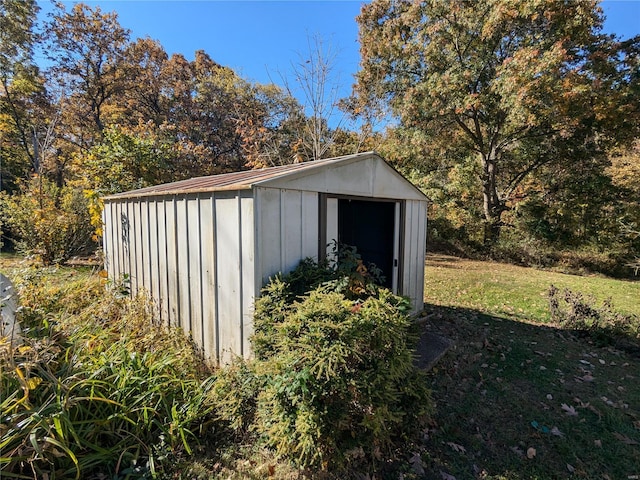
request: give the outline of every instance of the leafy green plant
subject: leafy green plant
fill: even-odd
[[[371,283],[365,287],[349,281],[349,268],[342,270],[339,277],[332,268],[326,273],[330,279],[320,283],[318,271],[329,267],[314,265],[307,259],[289,276],[274,278],[264,289],[256,304],[254,345],[257,359],[255,366],[257,375],[264,378],[264,387],[257,396],[254,428],[264,443],[278,454],[304,468],[339,469],[365,464],[374,469],[385,459],[389,459],[395,447],[414,438],[424,425],[431,408],[430,395],[425,378],[413,366],[413,354],[417,340],[407,313],[410,306],[407,300]],[[295,295],[287,279],[292,278],[298,283],[306,274],[316,286],[304,295]],[[361,263],[353,262],[350,268],[357,269]]]
[[[93,248],[92,241],[93,229],[91,224],[87,202],[81,191],[66,187],[60,188],[42,176],[36,176],[23,186],[23,193],[0,196],[0,207],[3,211],[3,215],[8,226],[17,237],[17,247],[24,253],[38,256],[44,265],[63,263],[73,256]]]
[[[611,303],[610,299],[605,300],[601,306],[596,306],[594,298],[565,288],[562,292],[552,284],[548,293],[550,311],[552,320],[558,323],[563,328],[585,332],[598,341],[604,343],[614,343],[623,340],[629,340],[635,343],[636,348],[640,347],[640,319],[633,315],[626,315],[616,311]]]
[[[36,309],[32,303],[43,296],[38,290],[51,290],[45,286],[54,278],[43,274],[31,277],[38,280],[39,289],[32,283],[24,290],[25,308],[30,317],[22,345],[16,347],[6,343],[0,345],[1,367],[0,403],[3,426],[0,430],[0,469],[3,478],[85,478],[92,475],[106,475],[112,478],[151,478],[170,471],[179,460],[191,454],[201,440],[210,437],[213,418],[209,393],[213,380],[191,343],[179,330],[167,328],[153,321],[152,310],[144,298],[130,299],[104,292],[74,313],[65,312],[64,302],[50,302],[45,310]]]
[[[256,374],[255,365],[238,357],[232,364],[220,368],[215,375],[215,380],[210,391],[211,402],[215,405],[215,415],[224,436],[228,439],[233,438],[236,442],[244,442],[250,439],[252,435],[251,429],[254,424],[258,392],[264,388],[264,379]]]

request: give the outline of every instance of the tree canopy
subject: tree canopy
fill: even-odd
[[[603,15],[596,1],[559,2],[555,0],[520,2],[493,0],[482,2],[463,0],[441,1],[375,0],[363,7],[359,21],[362,60],[355,90],[358,108],[366,110],[388,107],[404,128],[415,129],[427,138],[429,153],[449,163],[448,170],[457,164],[473,161],[485,229],[485,240],[489,245],[496,240],[502,224],[502,216],[522,194],[523,184],[530,174],[546,165],[562,163],[569,165],[600,157],[613,145],[628,142],[638,132],[638,49],[640,37],[624,42],[601,33]]]

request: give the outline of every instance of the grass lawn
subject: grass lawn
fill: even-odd
[[[640,360],[638,353],[621,350],[612,345],[598,344],[573,332],[561,330],[549,324],[546,293],[550,284],[594,295],[599,301],[611,296],[615,308],[628,313],[640,313],[640,283],[624,282],[598,277],[577,277],[488,262],[479,262],[439,256],[428,256],[425,287],[426,309],[432,315],[426,327],[455,341],[455,345],[429,373],[437,407],[432,426],[426,434],[421,456],[424,473],[417,478],[464,479],[548,479],[553,478],[640,479]]]
[[[464,307],[490,314],[543,322],[549,320],[547,293],[551,283],[560,289],[568,288],[595,297],[599,305],[610,297],[617,311],[640,316],[640,277],[635,281],[616,280],[597,276],[578,276],[540,270],[493,262],[475,261],[440,255],[428,255],[425,279],[425,302],[435,305]]]

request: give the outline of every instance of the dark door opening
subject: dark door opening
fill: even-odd
[[[393,283],[395,220],[395,203],[346,199],[338,199],[338,241],[342,244],[355,246],[366,265],[372,263],[381,269],[385,278],[384,286],[391,289]]]

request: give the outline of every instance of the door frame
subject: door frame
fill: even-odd
[[[333,232],[338,233],[338,200],[354,200],[370,202],[389,203],[395,203],[394,222],[394,232],[392,286],[392,292],[396,294],[402,294],[403,288],[402,282],[403,274],[404,242],[405,230],[405,201],[398,199],[378,198],[349,195],[323,193],[319,193],[318,224],[318,261],[324,261],[330,253],[328,250],[328,242],[333,239],[328,237]],[[328,226],[328,215],[333,213],[335,209],[335,226]],[[329,200],[335,200],[335,207],[329,204]]]

